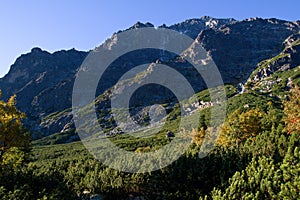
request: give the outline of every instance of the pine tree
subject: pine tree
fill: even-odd
[[[290,147],[280,167],[283,179],[281,185],[279,195],[282,199],[287,199],[300,198],[300,175],[299,177],[300,171],[300,148],[298,147],[292,148]]]
[[[206,123],[206,118],[204,114],[202,114],[201,116],[200,114],[199,123],[199,128],[198,129],[199,131],[203,128],[205,131],[208,127]]]

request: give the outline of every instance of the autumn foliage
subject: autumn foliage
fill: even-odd
[[[2,152],[6,152],[9,148],[14,147],[24,147],[29,145],[29,139],[28,135],[26,135],[23,128],[22,127],[22,119],[26,118],[25,117],[25,114],[19,111],[16,107],[16,97],[14,94],[7,102],[1,101],[0,102],[0,148]]]
[[[228,116],[227,120],[225,122],[221,128],[220,132],[220,136],[219,143],[222,144],[226,145],[233,144],[239,144],[239,143],[244,141],[249,138],[255,137],[256,135],[260,133],[261,129],[261,120],[263,116],[263,113],[258,109],[256,109],[250,110],[246,112],[242,112],[238,109]]]
[[[292,89],[287,101],[284,102],[284,111],[286,115],[286,116],[284,119],[284,120],[286,124],[286,128],[289,134],[296,133],[300,133],[300,90],[298,86],[297,86],[293,88]]]

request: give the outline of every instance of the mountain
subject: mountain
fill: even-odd
[[[208,16],[197,19],[192,19],[169,26],[164,25],[160,27],[174,30],[186,34],[203,46],[215,62],[221,73],[225,84],[230,84],[236,87],[241,84],[258,81],[263,77],[262,73],[264,70],[275,72],[279,70],[286,70],[298,65],[299,47],[292,42],[297,40],[300,29],[300,21],[292,22],[276,19],[269,19],[253,18],[241,21],[230,19],[216,19]],[[26,114],[28,118],[26,124],[31,129],[34,139],[40,138],[51,135],[63,137],[63,142],[77,140],[74,136],[74,125],[72,121],[71,104],[71,98],[74,80],[81,64],[89,52],[78,51],[74,49],[55,52],[51,54],[38,48],[33,48],[30,53],[20,56],[12,66],[7,75],[0,80],[0,87],[3,92],[3,98],[8,99],[12,94],[17,94],[18,108]],[[205,85],[199,75],[189,65],[170,53],[161,58],[161,52],[157,50],[148,50],[144,51],[136,51],[115,61],[106,72],[110,76],[100,81],[97,91],[98,101],[97,108],[104,111],[102,125],[107,128],[111,128],[115,125],[107,122],[112,119],[106,106],[109,99],[110,89],[125,72],[140,64],[147,63],[159,63],[166,64],[180,71],[192,84],[196,92],[205,89]],[[277,63],[273,63],[267,67],[260,67],[263,61],[279,55],[283,55]],[[169,94],[164,90],[155,87],[152,92],[156,94],[161,102],[165,102],[169,97],[164,99],[162,94]],[[152,23],[144,23],[139,22],[128,29],[133,29],[145,27],[153,27]],[[148,102],[146,98],[136,98],[135,105],[141,102]],[[290,67],[283,67],[282,62],[285,66],[290,65]],[[250,77],[260,77],[254,79]]]
[[[0,85],[3,92],[3,97],[6,101],[12,94],[17,94],[18,108],[27,115],[27,119],[26,123],[30,128],[33,133],[38,134],[34,129],[39,129],[39,124],[44,116],[54,112],[64,110],[71,107],[71,100],[72,90],[76,72],[84,59],[87,56],[88,52],[84,52],[73,49],[67,51],[65,50],[59,51],[51,54],[38,48],[33,48],[30,53],[20,56],[11,67],[9,73],[0,80]]]
[[[72,49],[67,51],[63,50],[51,54],[38,48],[33,48],[30,53],[20,56],[12,66],[8,74],[1,79],[0,80],[1,88],[3,88],[3,98],[6,99],[10,96],[15,93],[18,95],[18,100],[19,108],[29,116],[41,116],[70,107],[70,96],[75,75],[84,58],[85,58],[88,52],[83,52]],[[46,103],[51,99],[51,105]]]

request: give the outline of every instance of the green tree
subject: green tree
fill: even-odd
[[[236,172],[233,176],[229,181],[230,186],[226,188],[224,192],[220,190],[215,189],[212,193],[213,199],[270,199],[276,199],[277,195],[276,191],[280,186],[280,177],[276,171],[276,167],[272,159],[263,156],[258,159],[253,158],[251,162],[246,169],[241,172]]]
[[[199,123],[199,128],[198,129],[199,131],[203,128],[205,131],[208,127],[206,123],[206,118],[204,114],[202,114],[201,116],[200,114]]]
[[[252,160],[246,168],[240,172],[236,172],[233,176],[229,181],[229,186],[223,191],[215,188],[212,192],[212,199],[281,199],[299,199],[300,183],[299,173],[300,171],[300,153],[298,147],[290,147],[288,152],[284,158],[282,162],[276,164],[273,159],[268,157],[262,156],[258,158],[253,158]]]
[[[2,162],[0,166],[3,167],[1,168],[7,170],[11,170],[15,171],[19,170],[25,158],[25,153],[16,147],[12,147],[3,154],[2,158]]]
[[[292,148],[290,147],[281,165],[280,166],[280,170],[282,177],[282,182],[280,186],[280,190],[279,194],[278,194],[281,199],[287,199],[300,198],[300,178],[299,173],[300,175],[300,148],[298,147]]]

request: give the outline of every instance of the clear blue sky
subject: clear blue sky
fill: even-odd
[[[157,26],[164,23],[169,25],[183,21],[190,18],[199,18],[205,15],[216,17],[225,18],[232,17],[239,20],[257,16],[265,18],[269,18],[274,17],[294,21],[300,19],[300,0],[244,0],[218,0],[175,0],[171,1],[163,0],[150,0],[152,1],[134,0],[123,1],[111,0],[104,1],[98,0],[88,0],[84,1],[76,0],[2,0],[0,4],[0,77],[6,74],[11,64],[13,64],[16,58],[22,54],[30,51],[32,47],[38,46],[45,50],[52,52],[57,50],[75,48],[81,50],[89,50],[97,46],[116,31],[127,28],[138,21],[145,22],[150,22]]]

